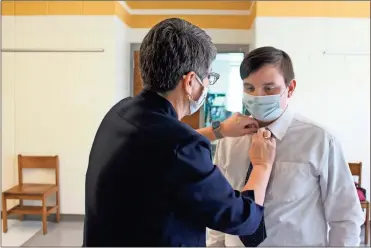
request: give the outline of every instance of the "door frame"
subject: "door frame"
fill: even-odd
[[[132,98],[134,95],[134,52],[140,50],[140,43],[131,43],[130,46],[130,80],[130,85],[129,89],[130,95]]]
[[[246,55],[250,50],[250,45],[248,44],[215,44],[216,47],[218,51],[218,53],[244,53],[246,57]],[[130,96],[134,96],[134,52],[140,50],[140,47],[141,43],[131,43],[130,46],[130,68],[131,66],[130,75]],[[203,106],[200,110],[199,122],[199,126],[202,127],[204,126],[204,109]]]

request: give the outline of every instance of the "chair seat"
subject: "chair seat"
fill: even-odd
[[[53,184],[42,184],[30,183],[27,183],[23,184],[17,185],[4,192],[2,192],[6,195],[42,195],[53,189],[57,189],[57,186]]]

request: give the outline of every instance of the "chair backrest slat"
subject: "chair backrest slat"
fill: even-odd
[[[358,184],[361,185],[362,179],[362,162],[357,162],[359,163],[348,163],[349,165],[350,170],[353,176],[357,176],[358,178]]]
[[[23,182],[23,175],[22,170],[25,169],[54,169],[55,171],[56,177],[55,182],[56,180],[56,185],[59,185],[59,174],[59,159],[57,155],[53,156],[23,156],[19,154],[18,157],[18,175],[19,183],[22,184]]]

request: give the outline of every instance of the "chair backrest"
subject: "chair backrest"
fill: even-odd
[[[57,155],[53,156],[23,156],[19,154],[18,157],[18,180],[19,184],[23,184],[23,175],[22,170],[25,169],[54,169],[55,171],[55,183],[58,187],[59,185],[59,158]]]
[[[358,184],[361,185],[362,177],[362,162],[357,162],[359,163],[348,163],[350,168],[350,170],[353,176],[357,176],[358,178]]]

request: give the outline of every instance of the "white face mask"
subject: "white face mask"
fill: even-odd
[[[196,80],[203,86],[203,90],[201,95],[197,101],[193,100],[189,95],[189,115],[191,115],[198,111],[202,105],[203,105],[205,100],[208,93],[208,87],[205,87],[202,82],[198,79]]]
[[[245,93],[244,92],[243,100],[244,104],[246,107],[249,113],[256,119],[260,121],[267,122],[268,122],[272,121],[276,119],[282,114],[284,110],[280,106],[280,100],[282,96],[285,93],[275,95],[259,96],[255,96]]]

